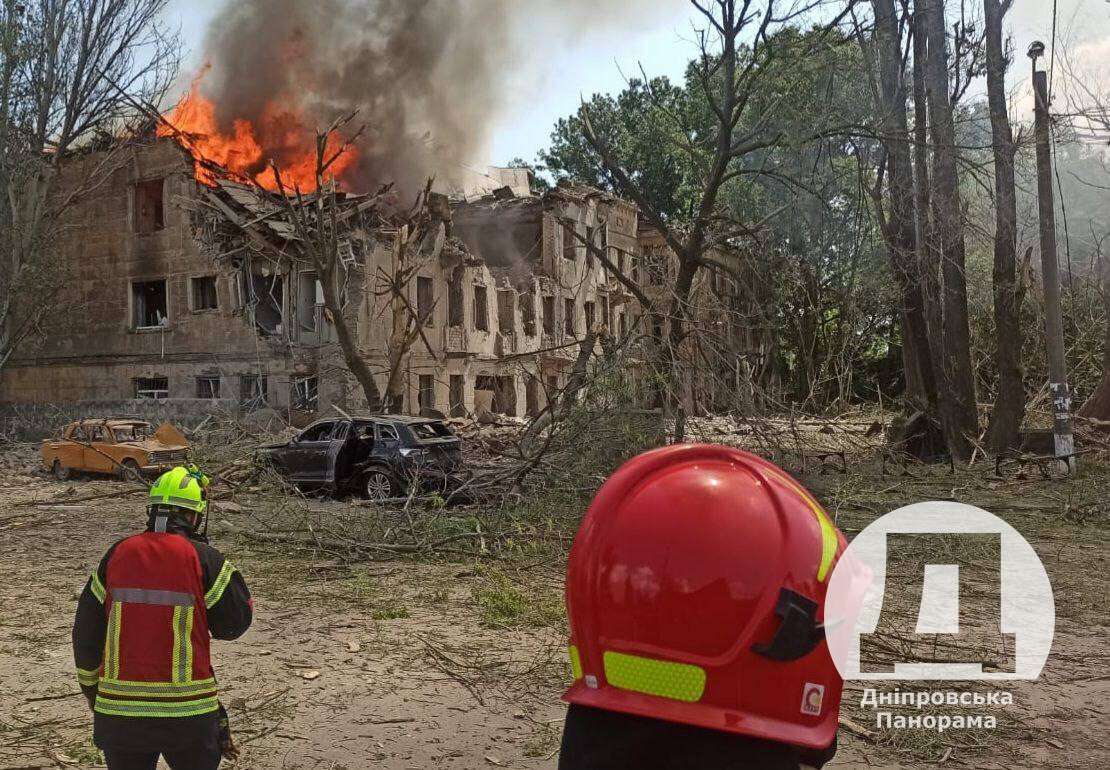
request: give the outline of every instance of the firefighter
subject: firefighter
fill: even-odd
[[[237,752],[231,740],[226,715],[217,698],[217,687],[210,659],[210,638],[229,640],[240,637],[252,623],[252,601],[241,573],[206,541],[208,478],[194,466],[178,467],[160,476],[149,492],[147,530],[113,544],[90,577],[80,597],[73,629],[73,648],[79,683],[94,713],[94,743],[103,751],[110,770],[154,770],[160,753],[174,770],[214,770],[224,755],[234,756]]]
[[[677,445],[647,452],[624,464],[599,490],[582,523],[570,553],[566,589],[573,684],[563,697],[568,703],[559,770],[668,770],[681,768],[795,770],[801,765],[820,767],[834,755],[842,681],[828,653],[822,629],[826,584],[846,542],[816,501],[797,482],[771,463],[737,449],[708,445]]]

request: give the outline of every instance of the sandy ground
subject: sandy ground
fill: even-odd
[[[558,698],[566,678],[562,635],[556,624],[490,624],[475,602],[475,590],[488,576],[471,563],[383,562],[347,565],[256,548],[238,537],[215,541],[243,571],[256,597],[256,622],[240,641],[213,644],[217,673],[244,753],[237,766],[247,768],[555,768],[563,708]],[[841,750],[831,768],[906,768],[944,764],[971,768],[1110,767],[1107,581],[1110,564],[1105,509],[1093,524],[1059,521],[1049,510],[1074,492],[1046,483],[978,490],[1001,499],[1022,499],[1015,524],[1028,535],[1046,564],[1058,598],[1057,638],[1049,665],[1040,681],[1015,685],[1015,705],[989,710],[999,718],[999,731],[897,734],[875,730],[874,714],[859,708],[859,685],[849,686],[844,713],[860,731],[841,730]],[[0,541],[3,545],[0,618],[0,769],[93,766],[98,760],[90,742],[90,716],[76,686],[68,638],[76,596],[88,574],[109,544],[141,527],[143,516],[138,498],[65,502],[124,488],[114,481],[81,480],[63,483],[29,477],[0,483]],[[911,479],[873,481],[866,502],[854,501],[846,478],[823,478],[814,482],[838,501],[829,507],[847,532],[900,502],[937,496]],[[561,587],[560,564],[548,564],[523,572],[531,595],[557,602]]]

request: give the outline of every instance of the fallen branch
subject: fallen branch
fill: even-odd
[[[149,489],[145,488],[131,488],[93,495],[79,498],[69,499],[62,498],[49,500],[41,500],[23,501],[12,503],[13,507],[51,506],[56,505],[69,505],[103,499],[127,496],[142,493],[148,493]]]

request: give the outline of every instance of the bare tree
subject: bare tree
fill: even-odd
[[[1067,124],[1077,139],[1104,146],[1110,129],[1110,90],[1098,70],[1085,66],[1072,55],[1068,45],[1062,45],[1059,57],[1059,68],[1064,82],[1055,93],[1061,93],[1066,103]],[[1098,384],[1077,413],[1080,417],[1098,421],[1098,425],[1105,430],[1110,419],[1110,261],[1103,253],[1103,247],[1108,235],[1095,233],[1092,222],[1092,264],[1096,269],[1106,318],[1103,332],[1102,375]]]
[[[899,23],[893,0],[872,0],[875,25],[870,48],[874,49],[874,67],[877,71],[878,83],[873,85],[877,124],[884,152],[873,197],[882,233],[887,244],[894,275],[902,295],[907,391],[919,408],[934,409],[938,400],[921,277],[917,259],[916,210],[914,196],[913,165],[907,117],[907,94]],[[885,210],[880,190],[884,174],[887,182],[890,211]]]
[[[965,251],[963,209],[960,195],[952,95],[950,91],[944,1],[940,0],[915,0],[915,13],[922,13],[928,44],[928,56],[924,70],[924,81],[928,106],[932,152],[931,229],[941,260],[943,311],[943,351],[940,362],[943,375],[941,387],[950,396],[941,402],[940,416],[950,454],[958,461],[970,460],[973,441],[978,436],[978,418],[970,350],[970,337],[965,268]]]
[[[997,454],[1017,443],[1026,406],[1026,399],[1021,362],[1022,332],[1019,316],[1022,292],[1016,273],[1017,251],[1017,222],[1015,172],[1016,147],[1007,109],[1005,82],[1007,59],[1002,33],[1003,20],[1013,0],[984,0],[986,62],[988,105],[992,130],[995,188],[994,192],[995,218],[993,278],[996,356],[999,384],[996,399],[987,430],[987,447]]]
[[[677,228],[655,205],[607,138],[594,127],[585,103],[580,111],[585,139],[598,156],[613,186],[636,203],[645,219],[658,229],[677,261],[677,270],[670,288],[666,314],[668,329],[659,346],[659,370],[666,383],[664,405],[675,417],[675,440],[684,439],[686,417],[680,393],[684,382],[681,350],[691,312],[690,297],[698,272],[704,268],[722,269],[743,278],[738,266],[721,259],[718,247],[731,245],[737,238],[751,233],[751,226],[728,219],[718,208],[724,186],[745,173],[741,160],[782,141],[781,132],[770,125],[775,108],[758,110],[754,98],[779,53],[773,33],[821,4],[813,0],[783,4],[774,0],[690,0],[706,26],[699,34],[699,57],[693,65],[694,78],[714,118],[711,132],[701,135],[678,119],[675,124],[683,146],[703,169],[702,181],[696,194],[692,218],[687,227]],[[830,31],[849,13],[856,0],[850,0],[826,26]]]
[[[58,242],[67,235],[66,211],[92,193],[127,160],[128,139],[148,113],[141,105],[159,102],[175,76],[179,61],[179,40],[165,29],[160,19],[170,0],[1,0],[0,5],[0,207],[0,371],[26,340],[44,331],[44,323],[66,283],[66,265],[59,260]],[[76,156],[89,149],[102,151],[80,163]]]

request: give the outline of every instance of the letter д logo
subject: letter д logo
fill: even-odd
[[[1024,537],[1005,521],[982,509],[962,503],[934,501],[905,506],[876,519],[855,537],[836,564],[827,591],[824,621],[829,649],[837,669],[845,680],[992,680],[1037,679],[1051,650],[1055,621],[1053,592],[1044,565]],[[968,621],[989,620],[984,645],[969,642]],[[875,650],[896,658],[889,667],[861,664],[861,648],[865,659]],[[916,617],[916,628],[907,634],[887,630],[888,621]],[[914,535],[931,545],[914,547]],[[1001,658],[1012,659],[1012,666],[1001,662]],[[908,596],[908,605],[897,601]]]

